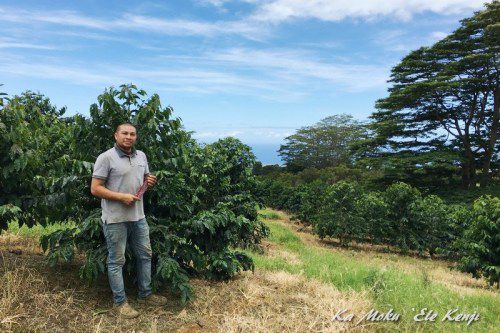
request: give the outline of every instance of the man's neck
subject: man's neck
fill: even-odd
[[[132,147],[128,148],[121,146],[117,144],[115,145],[121,150],[129,155],[132,154],[133,150],[133,148]]]

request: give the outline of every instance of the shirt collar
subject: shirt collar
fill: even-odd
[[[127,156],[127,157],[131,156],[135,156],[136,154],[136,149],[133,147],[132,146],[131,154],[129,154],[123,150],[115,143],[114,147],[120,157],[122,157]]]

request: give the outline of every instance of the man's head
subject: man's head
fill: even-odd
[[[117,145],[123,149],[127,151],[131,150],[135,143],[137,139],[137,135],[136,128],[133,124],[127,123],[119,124],[115,130],[114,137]]]

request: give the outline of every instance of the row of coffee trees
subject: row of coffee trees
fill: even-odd
[[[172,108],[162,106],[158,95],[147,96],[146,92],[132,85],[123,85],[118,88],[107,88],[90,108],[90,118],[79,115],[66,117],[64,108],[58,109],[50,103],[49,99],[37,93],[26,92],[18,96],[1,96],[0,115],[0,228],[5,229],[9,221],[15,218],[22,224],[29,225],[71,220],[77,222],[77,227],[54,232],[42,238],[41,243],[52,265],[73,260],[78,252],[86,257],[80,269],[81,277],[92,281],[105,272],[106,250],[100,224],[100,201],[92,196],[89,189],[93,164],[97,156],[114,145],[113,132],[117,125],[123,122],[136,123],[138,130],[138,148],[146,153],[151,170],[158,178],[158,184],[143,197],[149,223],[154,256],[153,261],[154,287],[168,286],[185,301],[193,297],[189,278],[195,276],[213,279],[228,279],[240,271],[253,269],[253,261],[237,247],[258,247],[260,240],[268,234],[268,228],[257,219],[257,201],[254,194],[257,183],[252,171],[255,158],[248,146],[233,138],[222,139],[212,144],[200,145],[183,128],[180,119],[172,117]],[[127,259],[127,272],[134,274],[135,266]]]
[[[354,242],[374,244],[382,244],[405,253],[412,252],[433,257],[439,257],[458,261],[460,270],[472,273],[476,277],[484,276],[492,284],[499,283],[500,269],[500,197],[481,196],[472,205],[448,204],[435,195],[424,195],[416,188],[401,182],[395,183],[381,191],[368,191],[357,182],[342,181],[329,185],[321,181],[295,186],[271,179],[264,179],[261,184],[260,193],[266,205],[291,212],[298,219],[303,223],[312,226],[314,232],[321,238],[335,239],[343,246],[348,246]]]

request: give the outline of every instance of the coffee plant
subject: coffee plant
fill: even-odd
[[[221,280],[229,279],[239,271],[253,269],[252,259],[237,247],[258,247],[262,238],[268,235],[268,229],[257,217],[258,202],[255,196],[257,182],[252,173],[255,157],[248,147],[236,139],[226,138],[211,144],[199,145],[183,127],[180,119],[172,117],[173,108],[162,106],[158,95],[147,96],[146,92],[131,84],[105,90],[90,108],[90,118],[79,115],[64,118],[65,108],[57,109],[42,95],[29,92],[9,98],[0,112],[1,175],[0,214],[3,229],[8,219],[17,218],[20,223],[32,224],[71,219],[78,222],[77,227],[52,233],[41,238],[41,243],[51,265],[73,260],[79,252],[86,256],[80,270],[80,277],[92,281],[106,272],[106,248],[101,226],[99,199],[91,197],[90,190],[92,167],[97,156],[114,145],[113,133],[118,123],[129,122],[135,124],[138,130],[137,148],[145,152],[151,170],[158,178],[158,184],[143,197],[153,251],[153,284],[155,289],[168,285],[184,302],[194,297],[188,278],[195,276]],[[132,253],[127,251],[126,271],[134,277],[135,271]]]
[[[483,276],[488,279],[490,284],[496,283],[498,288],[500,281],[500,200],[498,197],[484,196],[474,202],[472,211],[463,214],[472,215],[472,221],[467,227],[462,238],[457,241],[459,249],[462,254],[459,263],[461,269],[467,272],[472,273],[474,277],[479,277]]]

